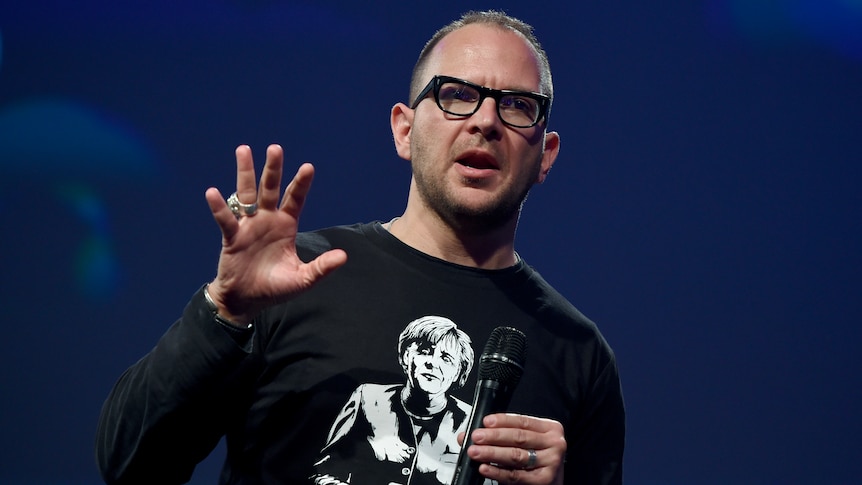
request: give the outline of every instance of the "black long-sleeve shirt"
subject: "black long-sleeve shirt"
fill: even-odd
[[[301,234],[298,241],[300,256],[306,260],[332,247],[347,250],[348,262],[309,291],[284,304],[269,307],[258,316],[250,333],[226,328],[215,321],[199,290],[152,351],[123,373],[104,405],[97,434],[96,455],[105,482],[112,484],[176,484],[188,482],[195,466],[212,450],[222,436],[226,436],[227,454],[220,484],[310,483],[321,474],[321,453],[348,397],[362,385],[404,384],[409,377],[399,360],[398,337],[410,322],[428,315],[452,320],[471,339],[476,359],[492,329],[502,325],[518,328],[527,335],[528,349],[525,370],[508,410],[512,412],[554,419],[564,424],[568,449],[565,474],[567,484],[621,484],[625,426],[624,409],[618,372],[613,353],[596,327],[524,262],[503,270],[483,270],[456,265],[425,255],[401,243],[375,222]],[[412,469],[400,454],[351,462],[360,470],[382,469],[373,460],[402,464],[406,484]],[[450,395],[468,404],[472,399],[476,368],[463,388],[451,387]],[[390,483],[391,478],[381,476],[366,483]]]

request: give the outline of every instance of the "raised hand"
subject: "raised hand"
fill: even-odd
[[[473,443],[467,451],[470,458],[482,464],[478,471],[486,477],[504,484],[562,485],[563,481],[563,468],[567,446],[565,440],[563,426],[558,421],[515,414],[493,414],[485,417],[483,421],[484,428],[474,430],[472,435]]]
[[[280,198],[283,163],[283,149],[278,145],[270,145],[267,149],[265,163],[258,188],[250,147],[242,145],[236,149],[237,171],[237,199],[244,204],[257,203],[258,207],[254,215],[238,217],[232,212],[221,193],[215,187],[206,190],[206,199],[223,236],[222,246],[216,279],[208,286],[208,292],[215,303],[221,316],[241,326],[246,326],[263,307],[286,300],[310,287],[319,280],[345,263],[348,255],[342,250],[334,249],[305,264],[297,257],[295,244],[299,218],[314,175],[313,165],[306,163],[301,166]]]

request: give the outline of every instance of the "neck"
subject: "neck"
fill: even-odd
[[[421,392],[412,392],[411,386],[407,385],[401,390],[401,401],[406,411],[413,417],[425,417],[432,416],[444,410],[447,404],[447,399],[445,394],[440,394],[432,396]]]
[[[514,239],[517,222],[517,218],[500,227],[492,228],[453,227],[431,212],[414,210],[409,205],[402,216],[396,218],[386,225],[392,235],[413,248],[434,257],[460,265],[485,269],[501,269],[509,267],[517,263],[519,259],[514,249]]]

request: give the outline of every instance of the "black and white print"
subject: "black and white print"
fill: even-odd
[[[460,449],[456,436],[466,428],[471,406],[451,395],[452,391],[464,385],[474,363],[474,352],[470,337],[451,320],[440,316],[424,316],[409,323],[398,338],[397,356],[406,380],[400,383],[363,383],[356,388],[333,423],[319,461],[315,465],[314,483],[320,485],[357,484],[447,484],[451,481]]]

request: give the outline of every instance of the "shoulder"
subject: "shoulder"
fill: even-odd
[[[302,259],[310,259],[329,250],[337,248],[345,249],[359,246],[368,241],[368,235],[374,233],[374,226],[378,224],[376,221],[369,223],[358,223],[350,225],[342,225],[329,227],[312,231],[298,233],[296,243],[298,253]]]
[[[352,393],[343,407],[341,414],[343,416],[355,416],[357,412],[362,409],[386,407],[390,407],[394,396],[399,392],[403,385],[392,384],[394,385],[365,383],[359,385]]]
[[[520,300],[521,305],[528,305],[533,308],[541,321],[546,322],[554,326],[561,326],[558,330],[583,331],[591,333],[597,332],[597,328],[594,322],[573,305],[570,300],[563,295],[544,279],[538,271],[525,264],[517,286],[518,292],[512,296]]]
[[[372,401],[389,400],[392,396],[396,394],[404,387],[403,384],[386,384],[364,383],[359,385],[355,392],[362,397],[362,401]]]
[[[595,356],[605,364],[613,364],[615,359],[611,348],[595,322],[579,310],[572,302],[553,287],[533,268],[525,267],[522,284],[516,297],[520,300],[519,305],[533,309],[536,323],[541,329],[533,337],[540,346],[563,344],[576,347],[579,354]]]

